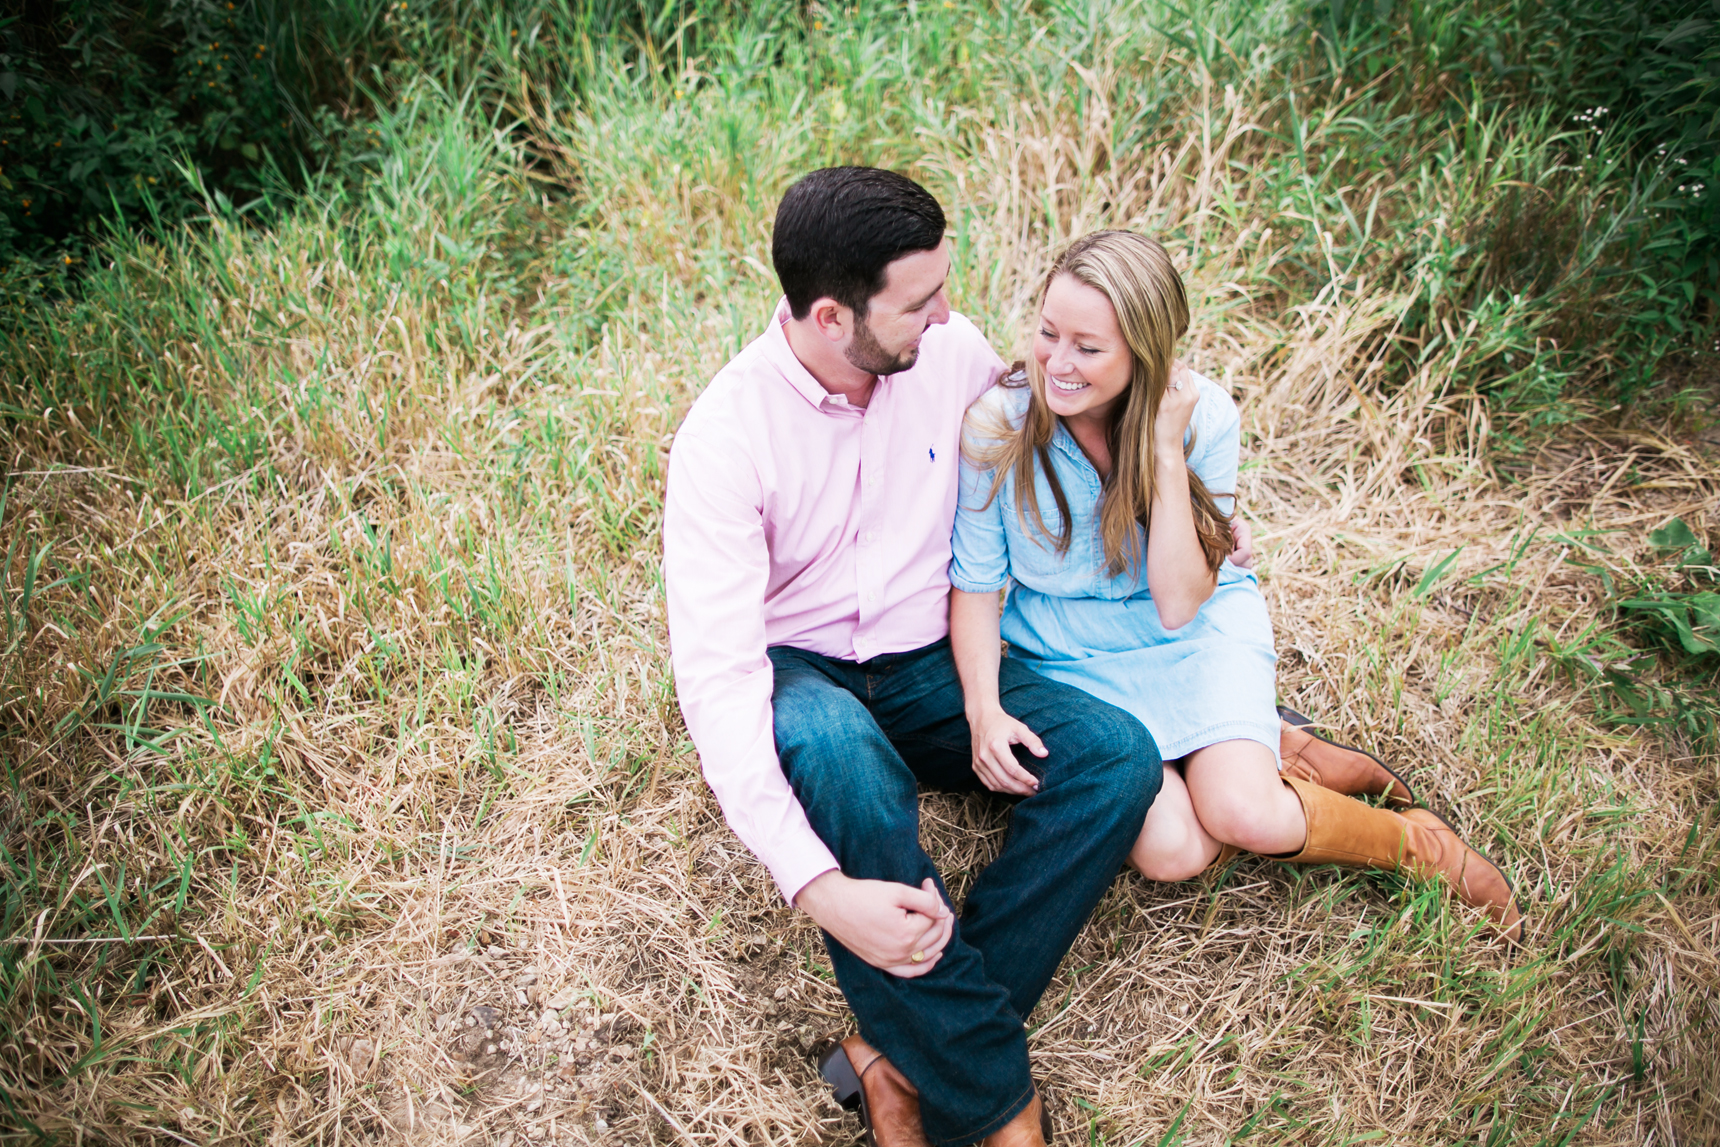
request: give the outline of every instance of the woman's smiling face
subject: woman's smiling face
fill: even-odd
[[[1130,384],[1134,358],[1121,332],[1113,306],[1104,293],[1068,275],[1058,275],[1049,285],[1042,307],[1039,329],[1032,350],[1046,377],[1046,405],[1060,417],[1097,417],[1105,414]]]

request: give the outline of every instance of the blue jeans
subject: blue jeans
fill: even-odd
[[[1162,781],[1161,762],[1152,738],[1136,718],[1079,690],[1049,680],[1006,658],[999,673],[1003,708],[1038,733],[1050,754],[1044,760],[1018,750],[1018,759],[1040,779],[1039,792],[1014,804],[1002,852],[974,882],[942,958],[928,975],[904,979],[873,967],[824,934],[834,970],[866,1040],[889,1058],[919,1090],[925,1133],[934,1145],[968,1144],[1002,1127],[1033,1097],[1023,1024],[1070,945],[1123,863]],[[781,766],[816,830],[848,876],[918,885],[931,876],[948,901],[942,880],[918,842],[918,787],[960,791],[982,789],[971,767],[971,745],[962,692],[947,641],[855,664],[784,646],[772,647],[774,728]]]

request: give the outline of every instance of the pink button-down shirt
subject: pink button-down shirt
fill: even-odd
[[[664,549],[672,659],[680,703],[705,774],[732,829],[766,866],[790,903],[810,880],[839,865],[813,829],[778,764],[773,737],[771,645],[789,645],[836,658],[858,660],[922,647],[947,635],[950,540],[957,499],[960,430],[965,409],[1005,368],[974,324],[959,314],[925,332],[914,367],[880,379],[864,409],[826,392],[794,355],[782,326],[789,312],[780,302],[773,322],[712,380],[673,440],[665,511]]]

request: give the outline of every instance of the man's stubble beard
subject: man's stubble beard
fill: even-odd
[[[911,368],[917,360],[919,349],[917,345],[892,357],[878,341],[863,318],[857,318],[853,340],[845,352],[845,358],[857,369],[879,376],[893,375]]]

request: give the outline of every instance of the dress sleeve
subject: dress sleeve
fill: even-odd
[[[1236,404],[1222,388],[1202,378],[1200,402],[1196,410],[1194,449],[1188,460],[1189,467],[1197,475],[1225,513],[1234,512],[1239,466],[1240,444],[1240,415]]]
[[[810,880],[839,865],[816,833],[782,771],[775,750],[772,704],[773,670],[766,652],[764,601],[770,567],[759,481],[749,459],[721,436],[713,443],[683,427],[671,450],[664,525],[664,566],[672,663],[680,705],[706,779],[736,836],[765,864],[789,903]]]
[[[960,472],[960,494],[952,538],[951,585],[964,592],[983,593],[1000,591],[1009,583],[1008,543],[1003,520],[1004,493],[1000,491],[993,497],[994,470],[976,465],[970,458],[970,430],[965,427]]]

